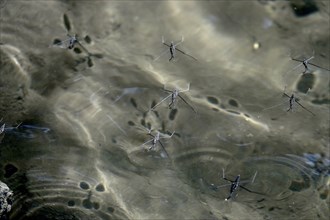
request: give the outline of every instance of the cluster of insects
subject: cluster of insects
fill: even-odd
[[[83,44],[81,39],[76,35],[67,34],[67,39],[63,40],[55,40],[49,47],[56,47],[70,50],[74,50],[78,46],[87,56],[87,62],[90,67],[92,63],[91,57],[102,58],[102,55],[90,53],[88,49]],[[188,106],[195,115],[197,112],[193,106],[181,95],[189,91],[190,91],[190,82],[186,89],[178,89],[170,90],[163,88],[164,93],[165,92],[169,94],[152,106],[147,112],[153,111],[163,103],[169,99],[168,109],[175,109],[177,105],[178,100],[180,100]],[[225,200],[229,200],[232,199],[238,190],[242,189],[249,192],[264,195],[261,193],[253,191],[243,186],[244,184],[253,183],[257,175],[256,171],[251,180],[246,180],[242,181],[240,175],[237,175],[235,179],[233,180],[227,178],[223,168],[222,179],[228,182],[228,184],[217,186],[213,184],[208,185],[211,189],[216,190],[222,187],[230,186],[229,194]],[[162,157],[169,158],[170,156],[167,152],[165,147],[161,140],[170,138],[175,134],[174,130],[171,134],[164,134],[158,131],[153,134],[149,128],[147,133],[151,138],[139,146],[146,147],[146,151],[156,151],[160,149]],[[162,44],[167,48],[154,58],[155,62],[161,57],[169,53],[169,62],[175,60],[177,56],[177,52],[195,61],[198,61],[198,59],[178,47],[180,45],[184,42],[183,36],[180,41],[167,43],[162,36]],[[286,112],[292,111],[297,105],[312,115],[317,115],[304,106],[296,96],[294,93],[290,94],[285,91],[283,93],[287,107]],[[304,60],[293,58],[291,57],[292,61],[300,63],[285,74],[287,74],[303,66],[304,70],[302,74],[308,74],[312,72],[310,66],[312,66],[328,71],[330,70],[310,62],[314,57],[314,55]],[[0,128],[0,133],[13,133],[24,130],[27,131],[38,129],[44,132],[48,132],[49,128],[46,128],[28,125],[19,125],[16,127],[6,127],[4,123]],[[263,111],[274,108],[284,103],[281,103],[262,110]],[[70,31],[70,25],[66,24],[67,30]]]
[[[179,99],[183,102],[196,114],[197,112],[194,107],[185,100],[181,94],[190,91],[190,84],[188,84],[187,88],[180,90],[178,89],[170,90],[163,88],[163,91],[169,94],[152,106],[148,111],[153,111],[167,100],[169,100],[168,109],[175,109]],[[253,183],[256,177],[257,171],[251,180],[246,180],[242,181],[240,175],[237,175],[235,179],[233,180],[226,178],[223,170],[222,178],[230,183],[219,186],[212,184],[208,185],[211,189],[216,190],[222,187],[230,186],[229,195],[225,200],[229,200],[234,197],[239,188],[252,193],[263,195],[263,194],[249,189],[242,185],[249,183]],[[162,157],[166,158],[170,157],[164,145],[161,140],[171,138],[175,132],[168,134],[163,134],[158,131],[153,134],[149,129],[147,134],[152,138],[142,144],[141,146],[146,147],[146,151],[153,151],[160,149]],[[156,61],[161,57],[167,54],[170,54],[169,61],[175,60],[178,52],[190,58],[195,61],[199,61],[195,57],[178,48],[179,45],[183,43],[184,39],[183,37],[177,43],[171,42],[169,43],[165,42],[164,37],[162,37],[162,45],[168,47],[153,59]],[[277,104],[268,108],[263,109],[262,111],[266,111],[268,110],[284,104],[287,106],[286,111],[289,112],[294,110],[297,105],[312,115],[317,115],[304,106],[296,96],[294,93],[288,93],[284,90],[282,95],[285,99],[284,103]],[[329,71],[330,70],[310,62],[314,57],[314,55],[304,60],[293,58],[291,57],[292,61],[298,62],[300,63],[285,74],[297,69],[302,66],[305,68],[302,74],[308,74],[312,72],[310,66],[312,66]],[[68,35],[68,39],[57,43],[51,46],[54,46],[68,49],[72,49],[77,43],[88,55],[90,54],[87,49],[82,46],[76,35],[72,36]]]
[[[163,88],[164,93],[165,92],[169,94],[163,98],[163,99],[151,107],[148,111],[153,111],[164,102],[169,99],[170,100],[168,106],[169,109],[175,109],[177,105],[179,99],[185,103],[192,111],[193,113],[197,114],[195,108],[184,99],[181,94],[190,91],[190,84],[188,84],[187,88],[180,90],[178,89],[170,90]],[[142,144],[141,146],[147,146],[146,151],[155,151],[159,146],[161,153],[162,157],[166,158],[170,157],[166,150],[164,145],[160,139],[169,139],[175,134],[174,130],[170,135],[166,134],[163,134],[158,131],[154,134],[151,133],[151,129],[148,129],[148,134],[151,138]],[[154,60],[155,62],[164,55],[169,53],[170,55],[169,61],[175,60],[176,56],[176,51],[196,61],[199,61],[195,57],[176,47],[180,45],[184,40],[183,36],[180,41],[176,43],[172,42],[167,44],[162,36],[162,44],[168,48],[159,54]],[[249,192],[261,194],[250,190],[242,185],[250,182],[250,181],[241,181],[240,174],[233,180],[226,178],[223,169],[223,179],[229,182],[230,188],[230,193],[226,200],[231,199],[236,192],[240,188]],[[52,45],[53,46],[63,48],[70,49],[74,48],[75,44],[83,47],[79,41],[76,35],[72,36],[68,35],[69,37],[68,39],[57,43]],[[211,188],[216,189],[223,187],[228,186],[228,184],[220,186],[215,186],[211,183]],[[257,173],[255,174],[251,182],[252,182],[253,183]],[[87,54],[89,54],[88,50],[84,47],[84,51],[87,51]]]

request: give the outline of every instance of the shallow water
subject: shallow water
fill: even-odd
[[[293,8],[299,9],[300,0],[295,3],[272,1],[163,1],[159,2],[141,1],[1,1],[0,5],[1,20],[0,51],[1,55],[0,102],[0,118],[9,128],[1,135],[0,156],[0,179],[14,191],[14,203],[9,219],[327,219],[329,212],[329,147],[329,71],[311,66],[312,74],[301,75],[304,66],[291,70],[298,64],[290,59],[290,54],[296,58],[303,59],[314,55],[313,63],[329,69],[329,1],[316,2],[317,10],[306,16],[296,16]],[[180,99],[175,110],[168,109],[168,100],[157,107],[155,112],[145,112],[169,94],[162,92],[163,85],[168,89],[186,89],[190,82],[190,91],[181,95],[196,110],[197,115]],[[230,185],[214,190],[212,186],[228,184],[222,177],[223,168],[228,178],[233,179],[240,174],[243,181],[250,180],[257,171],[256,180],[243,186],[264,195],[250,193],[239,188],[236,198],[225,202],[229,194]],[[168,42],[180,40],[184,35],[184,42],[177,47],[196,57],[198,62],[177,52],[175,60],[170,62],[167,54],[153,61],[166,47],[160,43],[163,35]],[[65,40],[67,31],[71,34],[77,34],[82,44],[91,54],[100,54],[89,58],[79,45],[72,50],[49,46],[57,39]],[[152,152],[143,143],[151,139],[147,134],[149,128],[168,134],[175,133],[171,138],[162,140],[169,157],[158,147]],[[298,106],[295,112],[286,112],[281,105],[284,87],[289,95],[294,91],[302,104],[317,116],[311,114]],[[306,152],[323,156],[317,164],[303,158]],[[14,127],[19,123],[33,127]]]

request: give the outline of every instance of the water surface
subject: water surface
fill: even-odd
[[[291,71],[298,64],[290,59],[290,55],[302,60],[314,55],[313,63],[329,69],[329,2],[317,1],[310,11],[303,10],[304,2],[254,1],[138,1],[10,1],[1,1],[0,51],[1,55],[0,102],[0,119],[9,127],[14,127],[19,123],[51,129],[47,131],[35,128],[8,129],[2,136],[0,148],[0,178],[13,190],[15,197],[10,219],[317,219],[327,219],[329,198],[329,72],[312,66],[312,73],[302,76],[303,66]],[[264,195],[254,194],[239,189],[236,197],[227,202],[230,185],[213,191],[211,184],[218,185],[228,184],[222,177],[223,168],[228,178],[233,179],[240,174],[243,181],[248,180],[257,172],[255,182],[245,186]],[[195,108],[197,115],[180,99],[176,110],[168,109],[168,100],[157,107],[155,112],[145,112],[168,95],[161,89],[186,89],[190,82],[190,91],[182,94],[183,98]],[[166,134],[175,133],[172,138],[163,140],[168,157],[158,148],[148,152],[142,144],[150,139],[146,131],[151,128]],[[180,40],[184,35],[184,42],[177,47],[196,57],[198,62],[179,53],[174,61],[169,62],[169,54],[153,61],[167,46],[161,45],[162,35],[167,42]],[[315,116],[299,107],[293,112],[286,112],[288,105],[268,108],[283,102],[282,94],[285,87],[288,94],[294,93]],[[66,39],[67,32],[78,35],[82,45],[94,56],[88,57],[79,45],[71,50],[49,46],[54,42]],[[304,153],[321,155],[317,162],[304,158]]]

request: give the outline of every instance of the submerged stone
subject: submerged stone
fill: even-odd
[[[12,192],[6,184],[0,181],[0,219],[6,219],[6,217],[10,211],[12,206],[12,200],[13,194]]]

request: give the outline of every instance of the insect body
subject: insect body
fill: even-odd
[[[169,107],[170,109],[174,109],[175,108],[175,104],[177,100],[177,98],[179,95],[179,90],[175,89],[173,92],[169,90],[164,90],[167,92],[171,92],[171,102],[169,103]]]
[[[175,56],[175,50],[176,50],[175,46],[173,42],[172,41],[170,46],[169,44],[170,50],[170,52],[171,56],[169,60],[170,62]],[[169,46],[167,44],[163,43],[164,44],[167,46]]]
[[[70,39],[69,38],[69,42],[68,49],[72,49],[77,42],[78,44],[78,40],[75,34],[72,38],[69,34]]]
[[[149,135],[153,137],[152,141],[152,145],[150,146],[148,150],[150,151],[151,150],[155,149],[155,148],[158,141],[163,148],[162,142],[161,144],[160,139],[160,132],[157,132],[155,137],[154,135],[153,135],[149,133]]]
[[[230,195],[225,199],[228,200],[232,197],[232,195],[238,188],[239,187],[240,175],[238,175],[235,180],[235,181],[232,182],[230,189]]]

